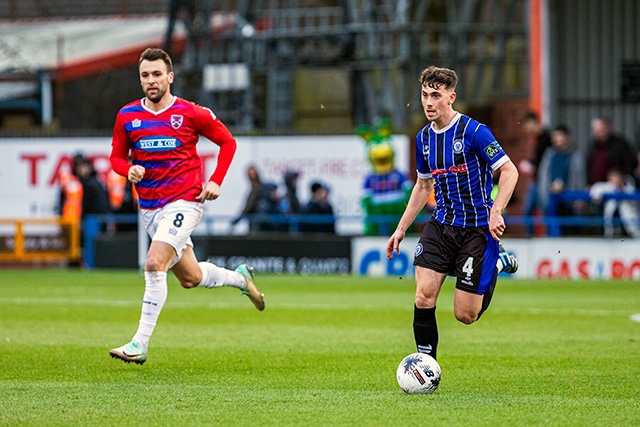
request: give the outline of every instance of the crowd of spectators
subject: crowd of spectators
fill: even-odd
[[[591,140],[585,150],[581,151],[572,139],[571,130],[564,124],[559,124],[550,131],[544,127],[535,112],[528,112],[523,118],[522,123],[532,142],[527,158],[519,164],[520,172],[530,177],[521,213],[524,218],[531,218],[536,215],[544,217],[548,235],[556,236],[602,234],[609,237],[640,237],[638,207],[640,180],[638,161],[640,150],[634,150],[631,144],[621,135],[614,132],[610,121],[603,117],[594,118],[591,123]],[[590,221],[579,221],[586,217],[602,217],[602,226],[592,226]],[[527,234],[533,235],[533,221],[528,221]]]
[[[283,176],[284,192],[280,193],[278,184],[273,182],[263,182],[257,169],[253,164],[247,168],[247,176],[250,183],[250,189],[241,213],[231,221],[232,230],[241,220],[246,219],[249,223],[249,232],[268,232],[272,231],[283,232],[324,233],[335,234],[335,218],[332,205],[329,201],[330,189],[324,184],[315,180],[310,186],[310,197],[307,203],[301,203],[298,196],[298,183],[299,171],[287,171]]]

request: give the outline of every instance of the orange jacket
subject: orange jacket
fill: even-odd
[[[127,178],[117,173],[112,168],[107,175],[107,188],[110,207],[115,212],[119,210],[122,206],[125,198],[127,182]],[[133,186],[131,189],[134,202],[137,206],[137,192]]]
[[[68,172],[63,172],[59,177],[62,194],[62,218],[74,221],[81,221],[82,211],[83,188],[82,184],[76,176]]]

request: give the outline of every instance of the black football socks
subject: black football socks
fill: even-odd
[[[413,325],[414,335],[418,352],[428,354],[435,359],[438,341],[438,331],[435,312],[436,312],[436,307],[423,309],[416,306],[414,306],[414,318]]]

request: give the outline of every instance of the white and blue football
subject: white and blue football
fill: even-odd
[[[397,369],[397,380],[400,387],[406,394],[431,394],[438,388],[441,378],[441,368],[435,359],[429,355],[421,353],[414,353],[405,357],[400,363]]]

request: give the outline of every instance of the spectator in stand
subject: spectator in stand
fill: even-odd
[[[72,221],[78,223],[80,228],[80,241],[81,249],[84,249],[85,223],[86,216],[92,214],[105,214],[110,212],[107,192],[105,186],[99,181],[96,173],[90,160],[86,158],[83,154],[79,153],[72,158],[71,172],[65,172],[60,175],[60,188],[59,213],[63,219]],[[107,230],[105,226],[101,226],[101,231]],[[74,263],[75,266],[81,266]]]
[[[626,236],[630,236],[636,238],[640,237],[640,233],[638,205],[637,201],[625,198],[625,195],[631,196],[635,191],[635,183],[632,176],[626,175],[615,169],[611,169],[608,173],[608,180],[605,182],[598,182],[593,184],[590,189],[590,195],[595,203],[603,203],[604,233],[605,237]],[[618,218],[622,225],[622,228],[614,224],[614,218]]]
[[[280,212],[285,215],[295,215],[301,213],[301,206],[297,194],[297,185],[299,174],[297,171],[287,171],[284,176],[285,192],[284,196],[280,199]],[[291,225],[291,223],[285,223],[282,228],[286,231],[290,230],[295,231]]]
[[[284,220],[280,221],[280,199],[278,195],[278,188],[276,184],[272,183],[264,183],[262,186],[257,205],[256,218],[257,227],[258,231],[283,231]]]
[[[232,229],[238,222],[247,216],[250,216],[249,221],[249,231],[259,231],[259,225],[252,216],[258,212],[258,205],[263,187],[258,170],[254,165],[250,165],[247,169],[247,176],[251,186],[250,191],[246,199],[244,207],[241,213],[235,218],[231,222]]]
[[[630,145],[623,137],[612,132],[610,121],[605,118],[596,118],[591,122],[592,142],[588,157],[588,186],[598,182],[606,182],[609,169],[615,169],[621,172],[625,175],[632,175],[637,165],[637,157]]]
[[[312,221],[302,223],[302,230],[306,232],[323,233],[335,233],[335,219],[332,207],[328,200],[329,190],[326,186],[318,182],[314,182],[311,186],[311,197],[307,205],[303,210],[303,213],[315,215],[318,221]]]
[[[60,177],[60,213],[64,218],[78,221],[82,219],[88,214],[102,214],[110,212],[108,196],[105,186],[98,178],[91,161],[82,154],[78,153],[73,157],[71,173],[63,173]]]
[[[552,145],[545,151],[539,166],[539,184],[538,198],[546,216],[572,216],[581,211],[582,203],[578,202],[566,202],[559,200],[559,195],[566,190],[584,190],[586,186],[586,175],[584,158],[580,152],[574,149],[569,129],[564,125],[558,125],[553,130],[551,134]],[[563,234],[573,232],[573,227],[562,227]],[[557,234],[557,230],[549,230],[549,234]]]
[[[526,158],[521,161],[518,166],[521,176],[528,177],[528,183],[526,192],[522,207],[522,215],[529,217],[535,214],[540,206],[538,197],[539,166],[546,149],[551,146],[551,141],[550,132],[544,127],[539,118],[537,113],[533,111],[528,111],[522,119],[522,123],[524,130],[527,135],[527,142],[529,150]],[[528,231],[529,236],[533,234],[533,227],[529,226]]]
[[[107,191],[111,213],[129,215],[134,214],[138,212],[138,203],[137,194],[131,182],[125,177],[117,174],[112,168],[107,175]],[[124,221],[119,220],[108,224],[110,231],[137,231],[137,215],[133,221],[128,220]]]
[[[70,173],[65,171],[60,174],[59,180],[60,186],[58,212],[61,217],[66,220],[75,221],[80,222],[82,215],[83,191],[82,183],[77,175],[77,168],[80,163],[84,161],[84,155],[80,154],[76,154],[72,160]]]
[[[85,158],[78,163],[76,169],[76,173],[83,187],[82,208],[82,216],[93,214],[105,214],[110,212],[109,201],[107,190],[105,186],[99,179],[91,161]]]

